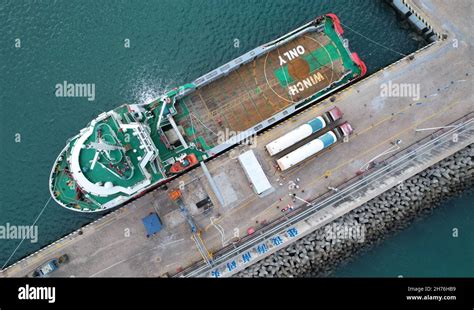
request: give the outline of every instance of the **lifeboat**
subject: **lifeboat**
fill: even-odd
[[[170,169],[170,173],[175,173],[173,174],[179,173],[195,165],[199,162],[195,154],[191,153],[183,158],[179,161],[175,162],[171,167]]]

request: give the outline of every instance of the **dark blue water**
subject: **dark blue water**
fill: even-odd
[[[188,82],[201,75],[257,46],[281,35],[324,13],[331,12],[338,14],[344,24],[387,47],[383,48],[346,28],[346,36],[350,41],[352,51],[357,51],[372,72],[399,59],[400,55],[390,50],[407,54],[419,48],[423,44],[414,39],[413,34],[399,23],[393,10],[382,1],[374,0],[346,1],[295,1],[283,0],[261,1],[189,1],[185,0],[155,1],[46,1],[42,2],[1,0],[0,5],[0,102],[1,106],[0,199],[0,225],[31,225],[49,198],[48,181],[51,166],[68,138],[76,134],[94,117],[123,103],[146,102],[158,96],[164,89]],[[77,213],[63,209],[51,201],[39,220],[39,240],[34,245],[27,241],[19,248],[10,263],[44,246],[100,216]],[[56,84],[64,81],[75,83],[94,83],[96,88],[96,100],[91,102],[84,98],[57,98],[54,93]],[[18,244],[18,240],[0,240],[0,268]],[[21,39],[21,48],[15,48],[15,39]],[[124,48],[124,39],[130,39],[130,48]],[[15,134],[21,134],[21,142],[15,143]],[[234,47],[235,39],[239,40],[239,48]]]
[[[332,276],[339,277],[469,277],[474,277],[474,231],[473,227],[474,221],[474,191],[461,197],[448,201],[438,208],[432,214],[393,236],[389,237],[381,244],[373,248],[336,271]]]

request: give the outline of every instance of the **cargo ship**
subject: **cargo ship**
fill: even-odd
[[[54,200],[63,207],[80,212],[95,212],[107,210],[124,204],[158,187],[206,160],[213,157],[310,105],[366,74],[367,68],[357,54],[350,51],[347,42],[343,37],[343,29],[336,14],[325,14],[269,43],[260,46],[200,77],[191,82],[168,91],[155,100],[145,104],[124,104],[110,111],[101,113],[75,136],[69,139],[53,165],[49,181],[49,189]]]

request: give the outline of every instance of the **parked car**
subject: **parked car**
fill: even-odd
[[[68,256],[65,254],[57,258],[55,258],[49,261],[42,265],[33,272],[33,277],[44,277],[50,274],[59,268],[60,266],[68,261]]]

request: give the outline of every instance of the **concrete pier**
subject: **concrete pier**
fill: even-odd
[[[247,267],[252,263],[256,262],[300,239],[351,211],[395,186],[404,186],[405,181],[441,160],[448,154],[450,155],[471,145],[474,141],[474,118],[470,118],[468,121],[459,123],[459,125],[435,138],[415,144],[403,154],[390,158],[389,162],[374,170],[369,174],[356,178],[340,187],[336,193],[324,199],[318,199],[311,203],[310,207],[298,213],[294,213],[284,221],[277,221],[258,236],[232,249],[227,253],[214,260],[214,266],[202,265],[191,270],[187,273],[183,271],[182,276],[195,277],[199,276],[212,277],[230,276]],[[453,135],[456,135],[456,142],[453,142]]]
[[[184,202],[201,230],[202,240],[217,260],[224,257],[221,263],[203,269],[202,258],[191,237],[189,227],[175,205],[169,200],[167,191],[157,190],[46,247],[2,271],[0,277],[21,277],[29,275],[46,260],[68,253],[70,261],[50,276],[60,277],[79,276],[86,277],[109,276],[218,276],[207,272],[219,270],[219,276],[232,275],[238,270],[237,265],[227,265],[231,256],[225,257],[235,248],[256,242],[253,238],[268,230],[268,224],[289,219],[292,212],[304,212],[308,206],[299,200],[293,201],[289,194],[294,194],[306,201],[316,201],[336,195],[350,182],[359,177],[358,172],[370,160],[391,148],[396,140],[403,141],[396,151],[378,158],[367,175],[383,168],[384,161],[397,154],[401,156],[421,142],[427,143],[441,134],[435,130],[416,131],[416,129],[439,127],[468,121],[474,109],[472,91],[473,87],[472,52],[473,43],[471,17],[472,5],[470,0],[445,1],[439,0],[415,0],[406,2],[441,38],[419,51],[357,83],[335,96],[335,101],[326,100],[260,135],[252,145],[237,147],[206,164],[222,198],[218,199],[200,167],[167,184],[169,188],[182,188]],[[265,150],[265,145],[287,132],[328,110],[335,104],[344,112],[344,120],[350,122],[355,130],[348,142],[339,144],[324,152],[283,173],[276,168],[275,161]],[[253,191],[236,157],[251,147],[276,191],[264,197],[258,197]],[[307,233],[347,212],[334,205],[320,214],[319,219],[298,223],[307,227]],[[141,219],[151,212],[158,212],[165,228],[157,235],[147,239]],[[393,179],[392,185],[371,189],[370,197],[352,197],[352,201],[345,202],[347,209],[353,209],[397,183],[421,170],[408,171],[405,176]],[[467,136],[422,164],[427,167],[448,156],[472,141],[472,136]],[[397,96],[381,93],[384,87],[404,84],[419,88],[419,94],[414,93],[409,96]],[[214,205],[208,213],[198,209],[195,204],[209,196]],[[285,241],[297,240],[287,229]],[[290,185],[298,179],[298,190]],[[282,212],[290,204],[294,210]],[[268,249],[263,253],[267,255],[272,251]]]
[[[241,277],[256,277],[260,276],[275,277],[324,277],[358,254],[367,250],[372,246],[377,246],[384,239],[405,228],[412,223],[432,213],[434,209],[441,205],[443,200],[462,195],[465,191],[472,190],[474,183],[474,163],[471,159],[474,154],[474,143],[467,147],[386,191],[338,219],[280,250],[257,263],[235,275]]]

